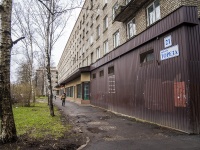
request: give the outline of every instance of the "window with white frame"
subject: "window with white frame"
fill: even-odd
[[[115,19],[117,8],[118,10],[118,3],[115,3],[115,4],[112,9],[112,15],[113,21]]]
[[[108,27],[108,16],[106,15],[103,20],[103,26],[104,32]]]
[[[100,54],[100,48],[99,46],[96,50],[96,59],[99,59],[101,55]]]
[[[104,54],[108,53],[109,49],[108,48],[108,40],[106,40],[105,42],[104,40],[103,46],[104,50]]]
[[[83,45],[82,48],[82,53],[86,52],[85,51],[85,45]]]
[[[136,30],[135,19],[133,19],[127,23],[127,35],[128,39],[134,36],[135,34],[136,36]]]
[[[94,44],[93,43],[93,34],[91,34],[90,39],[90,45]]]
[[[160,5],[159,0],[155,0],[154,2],[147,7],[147,19],[148,25],[151,25],[152,24],[161,18],[160,9]]]
[[[100,36],[100,25],[98,25],[96,29],[96,38],[98,39]]]
[[[120,34],[119,36],[119,30],[113,34],[113,44],[114,48],[115,48],[120,45],[120,36],[119,38]]]

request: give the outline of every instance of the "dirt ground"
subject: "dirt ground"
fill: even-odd
[[[73,129],[70,132],[66,132],[62,138],[56,139],[52,138],[50,134],[49,137],[48,137],[44,139],[37,139],[29,138],[28,135],[19,136],[17,141],[13,143],[4,144],[0,144],[0,150],[75,150],[85,143],[85,139],[86,139],[83,133],[81,133],[74,128],[71,128]],[[61,119],[63,122],[63,124],[72,124],[72,123],[69,118],[66,118],[62,113],[62,117]]]

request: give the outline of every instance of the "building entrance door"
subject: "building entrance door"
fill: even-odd
[[[85,83],[84,84],[84,90],[83,88],[84,92],[84,100],[89,100],[89,96],[90,84],[89,82]]]

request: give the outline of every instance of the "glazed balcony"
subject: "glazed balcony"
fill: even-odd
[[[116,15],[114,21],[124,22],[130,18],[130,17],[134,16],[136,12],[140,9],[142,5],[145,5],[143,4],[149,0],[132,0],[127,4],[126,0],[124,0],[124,2],[120,5],[116,11]]]

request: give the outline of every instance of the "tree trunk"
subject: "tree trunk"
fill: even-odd
[[[31,85],[31,99],[34,104],[35,104],[35,94],[33,82],[33,66],[34,62],[32,61],[34,61],[33,50],[33,39],[30,27],[30,23],[29,21],[28,27],[29,31],[28,29],[30,38],[29,41],[30,39],[30,48],[31,46],[30,50],[31,48],[30,64],[30,80],[31,82],[30,81]]]
[[[49,36],[51,36],[50,27],[53,22],[51,22],[52,15],[49,11],[48,14],[47,22],[46,37],[46,67],[47,79],[48,95],[49,103],[50,115],[52,116],[56,116],[54,115],[53,100],[52,86],[51,79],[51,72],[50,68],[51,68],[50,64],[51,54],[51,50],[50,41],[51,37]],[[49,5],[50,10],[52,7],[52,0],[50,0]]]
[[[11,33],[11,22],[12,4],[12,0],[3,0],[2,4],[1,17],[1,31],[0,29],[1,35],[1,40],[0,51],[1,57],[0,61],[2,73],[1,76],[1,89],[0,89],[2,94],[1,105],[2,112],[1,117],[1,141],[4,143],[15,141],[17,139],[16,130],[13,113],[12,109],[10,87],[10,51],[12,46]]]

